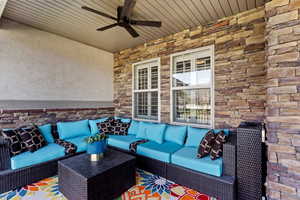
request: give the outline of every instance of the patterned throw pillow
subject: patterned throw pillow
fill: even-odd
[[[125,123],[120,120],[115,120],[114,126],[112,126],[112,134],[117,135],[128,135],[128,130],[130,126],[130,123]]]
[[[24,128],[20,129],[20,136],[22,140],[25,144],[27,149],[31,152],[37,151],[39,149],[46,145],[47,143],[45,139],[41,133],[40,132],[37,126],[31,126],[33,127]]]
[[[98,127],[100,133],[108,134],[112,133],[113,129],[112,131],[112,127],[113,127],[115,123],[115,119],[113,118],[109,118],[103,122],[97,123],[97,127]]]
[[[64,140],[58,139],[57,140],[56,138],[55,143],[65,148],[65,155],[70,155],[76,153],[77,149],[77,146],[74,144],[70,142]]]
[[[226,141],[226,136],[224,131],[220,131],[217,135],[215,141],[215,142],[212,147],[210,154],[211,159],[214,160],[222,156],[223,150],[223,145]]]
[[[215,139],[215,135],[213,131],[211,130],[209,131],[208,131],[200,143],[198,148],[198,152],[197,156],[198,158],[202,158],[208,155],[209,155],[210,152],[214,143]]]
[[[22,140],[19,134],[19,129],[11,129],[7,130],[2,130],[2,134],[4,138],[5,139],[9,141],[9,145],[11,156],[14,156],[26,151],[27,151],[26,145],[25,144]]]

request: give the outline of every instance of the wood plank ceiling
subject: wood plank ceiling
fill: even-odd
[[[114,21],[86,11],[80,8],[84,5],[96,9],[116,17],[116,8],[123,4],[123,0],[9,0],[5,9],[3,16],[12,20],[32,26],[42,30],[56,34],[87,44],[110,52],[114,52],[141,44],[147,41],[155,39],[190,28],[205,24],[215,20],[257,7],[261,6],[268,0],[138,0],[134,9],[133,18],[143,20],[157,20],[162,21],[162,28],[153,28],[141,26],[133,26],[141,36],[137,38],[133,38],[121,27],[116,27],[103,32],[96,31],[97,28],[108,25],[113,23]]]

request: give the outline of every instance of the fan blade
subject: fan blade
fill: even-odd
[[[130,18],[131,15],[134,7],[136,3],[136,0],[123,0],[125,1],[122,10],[121,18],[125,18],[124,17]]]
[[[103,27],[97,29],[97,31],[103,31],[114,27],[119,25],[119,23],[114,23],[116,24],[113,24]]]
[[[129,32],[132,37],[134,37],[134,38],[139,36],[139,34],[129,25],[124,25],[124,28]]]
[[[111,19],[116,20],[118,19],[110,15],[94,9],[90,8],[86,6],[82,6],[82,9],[95,13],[104,17],[110,18]]]
[[[135,25],[146,26],[157,27],[161,27],[162,23],[159,21],[146,21],[134,20],[130,20],[130,24]]]

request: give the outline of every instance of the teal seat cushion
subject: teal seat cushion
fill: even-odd
[[[146,131],[147,139],[148,139],[157,143],[162,144],[164,140],[164,135],[166,127],[166,124],[164,124],[152,123],[150,128],[147,128]]]
[[[170,142],[165,142],[161,144],[154,142],[151,141],[146,143],[138,145],[137,148],[137,153],[144,156],[158,160],[165,162],[170,162],[172,153],[176,152],[177,151],[182,148],[182,146],[178,144]]]
[[[140,122],[135,120],[132,120],[130,126],[128,130],[128,134],[131,135],[136,135],[139,130],[139,126]]]
[[[223,162],[222,158],[219,158],[215,160],[210,160],[212,159],[208,156],[207,156],[203,158],[197,158],[197,148],[193,147],[183,147],[183,148],[171,155],[171,163],[187,168],[204,173],[211,175],[218,176],[218,177],[222,176],[223,166]]]
[[[49,143],[54,143],[54,139],[52,133],[52,129],[51,124],[45,124],[47,125],[38,126],[39,130],[44,137],[48,144]]]
[[[209,130],[210,129],[206,129],[198,128],[188,127],[187,132],[187,139],[185,145],[185,146],[190,147],[198,147],[202,139],[206,134]]]
[[[88,120],[80,120],[82,121],[68,122],[61,122],[57,123],[57,128],[60,140],[61,139],[65,139],[72,138],[80,136],[87,136],[91,135],[89,124]]]
[[[13,169],[17,169],[37,164],[59,158],[65,156],[64,148],[54,143],[49,143],[49,144],[43,147],[32,153],[28,151],[15,156],[11,158],[11,168]]]
[[[138,132],[137,130],[136,136],[137,138],[148,139],[147,136],[147,131],[149,128],[150,130],[153,123],[147,122],[140,122],[139,125]]]
[[[75,152],[83,152],[87,150],[87,143],[85,142],[85,138],[89,137],[87,136],[80,136],[78,137],[66,139],[66,141],[70,142],[76,145],[77,147],[77,151]]]
[[[101,118],[99,119],[93,120],[89,120],[89,123],[91,134],[94,135],[100,132],[99,131],[99,130],[97,126],[97,123],[99,123],[103,122],[109,118]]]
[[[171,125],[167,125],[165,132],[165,141],[173,142],[177,144],[182,145],[184,144],[187,131],[187,126],[181,126]]]
[[[123,135],[125,136],[119,135],[109,135],[108,141],[108,145],[122,149],[127,150],[129,150],[129,147],[131,143],[140,140],[134,136],[136,135]]]

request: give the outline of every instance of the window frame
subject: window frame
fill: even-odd
[[[208,46],[197,48],[175,53],[170,55],[170,123],[176,125],[190,125],[195,127],[204,128],[214,128],[215,114],[215,109],[214,111],[215,105],[215,90],[214,92],[215,84],[215,73],[214,68],[215,58],[214,45],[210,45]],[[196,53],[199,52],[199,55],[196,57],[211,57],[211,83],[210,87],[211,91],[211,116],[210,125],[201,124],[195,123],[182,122],[178,122],[174,120],[174,113],[175,109],[173,110],[174,106],[173,101],[173,91],[177,90],[192,89],[196,89],[207,88],[209,87],[193,86],[173,87],[173,75],[174,61],[175,57],[182,56],[186,54]]]
[[[160,57],[158,57],[156,58],[150,59],[138,62],[132,64],[132,119],[139,121],[152,122],[161,122],[161,95],[160,97],[161,91],[161,79],[160,72],[161,64]],[[146,119],[136,118],[135,115],[135,93],[140,92],[154,92],[152,91],[157,91],[158,95],[158,112],[157,110],[158,115],[157,120],[150,119]],[[151,73],[148,73],[148,88],[150,89],[136,90],[135,87],[135,82],[136,84],[135,77],[135,72],[136,66],[141,65],[145,65],[149,63],[153,63],[156,62],[158,67],[158,77],[157,82],[158,80],[158,85],[157,89],[151,89]],[[142,66],[139,68],[147,68]]]

